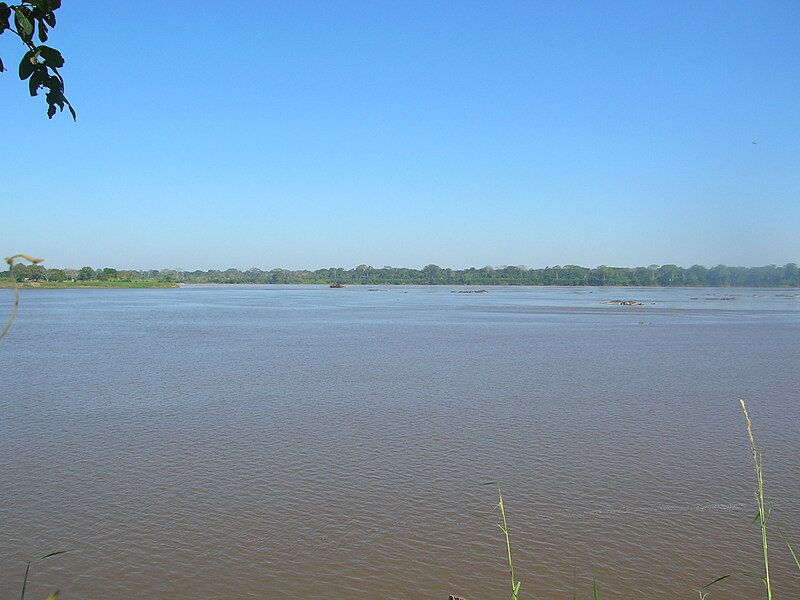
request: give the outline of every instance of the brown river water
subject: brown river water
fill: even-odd
[[[496,288],[474,295],[453,287],[191,286],[162,290],[24,290],[19,317],[0,346],[0,600],[19,598],[27,561],[32,561],[26,598],[41,600],[58,588],[62,599],[446,599],[450,593],[471,600],[503,600],[511,596],[504,538],[496,525],[497,483],[505,495],[515,568],[523,599],[591,598],[594,578],[604,598],[697,598],[702,586],[727,573],[760,572],[760,533],[753,521],[754,475],[739,398],[746,399],[764,455],[766,496],[770,507],[770,558],[776,599],[800,598],[799,576],[780,534],[800,548],[800,301],[783,290]],[[713,586],[708,600],[764,598],[759,580],[738,575]],[[0,289],[0,308],[7,314],[12,294]],[[642,301],[641,307],[604,304],[617,299]],[[40,560],[47,553],[69,549],[67,553]]]

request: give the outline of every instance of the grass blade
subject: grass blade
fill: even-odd
[[[40,558],[40,560],[43,560],[50,557],[70,552],[74,549],[68,549],[66,550],[62,550],[53,552],[45,555]]]
[[[509,534],[505,507],[500,486],[498,485],[499,502],[497,506],[500,511],[502,519],[502,523],[497,523],[498,526],[504,534],[506,542],[507,552],[507,558],[510,572],[512,592],[511,600],[517,600],[521,582],[517,581],[515,578]]]
[[[746,420],[748,436],[750,441],[755,473],[757,482],[756,499],[758,507],[758,519],[760,523],[762,542],[764,574],[763,581],[766,588],[768,600],[772,599],[770,576],[769,569],[768,548],[767,529],[766,525],[768,512],[767,513],[766,508],[763,479],[763,461],[761,449],[756,444],[752,430],[752,423],[747,410],[744,400],[740,399],[740,403]]]
[[[715,584],[732,576],[732,574],[727,574],[722,576],[703,586],[703,589],[707,588]]]
[[[575,558],[573,569],[573,600],[576,600],[577,596],[577,558]]]
[[[28,562],[26,567],[25,576],[24,576],[22,588],[20,600],[24,600],[25,593],[27,581],[29,573],[30,567],[30,562]]]
[[[799,571],[800,569],[800,560],[798,560],[798,557],[793,549],[792,545],[790,543],[786,538],[783,533],[779,528],[778,530],[780,535],[788,549]]]
[[[791,545],[786,539],[785,542],[793,558],[795,563],[798,568],[799,571],[800,569],[800,562]]]
[[[32,563],[28,562],[26,567],[25,576],[24,576],[20,600],[24,600],[27,582],[29,574],[31,564]],[[70,552],[73,550],[71,549],[67,549],[65,550],[61,550],[49,553],[39,558],[39,560],[43,560],[51,557]],[[59,591],[57,590],[46,599],[49,600],[54,600],[58,597]]]

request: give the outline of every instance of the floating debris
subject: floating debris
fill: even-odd
[[[630,306],[643,306],[644,302],[632,300],[610,300],[603,303],[606,304],[611,305]]]
[[[468,294],[473,294],[488,293],[488,290],[484,289],[481,289],[477,290],[452,290],[451,293]]]

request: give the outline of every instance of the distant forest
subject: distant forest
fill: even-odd
[[[630,268],[601,266],[592,268],[570,265],[533,269],[522,266],[491,267],[460,269],[443,268],[433,264],[417,269],[385,266],[378,268],[362,264],[352,269],[332,268],[313,270],[290,270],[278,268],[267,271],[255,267],[244,271],[232,268],[226,270],[188,271],[167,269],[159,270],[118,270],[113,268],[49,269],[41,265],[15,264],[12,272],[7,271],[0,273],[0,281],[13,277],[20,282],[148,282],[244,284],[353,284],[482,285],[637,286],[682,287],[800,287],[800,271],[794,262],[781,266],[770,265],[761,267],[731,267],[720,265],[710,268],[698,265],[686,269],[672,264]]]

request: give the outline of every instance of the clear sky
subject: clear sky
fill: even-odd
[[[0,74],[2,256],[21,251],[46,257],[49,267],[177,268],[181,269],[354,267],[358,264],[422,267],[429,262],[452,268],[512,265],[646,266],[650,264],[757,265],[800,262],[800,2],[795,1],[499,1],[325,1],[155,2],[64,0],[49,43],[65,55],[66,94],[78,111],[77,124],[65,112],[48,122],[44,98],[31,99],[15,73],[22,46],[8,32],[0,37],[0,54],[10,71]]]

